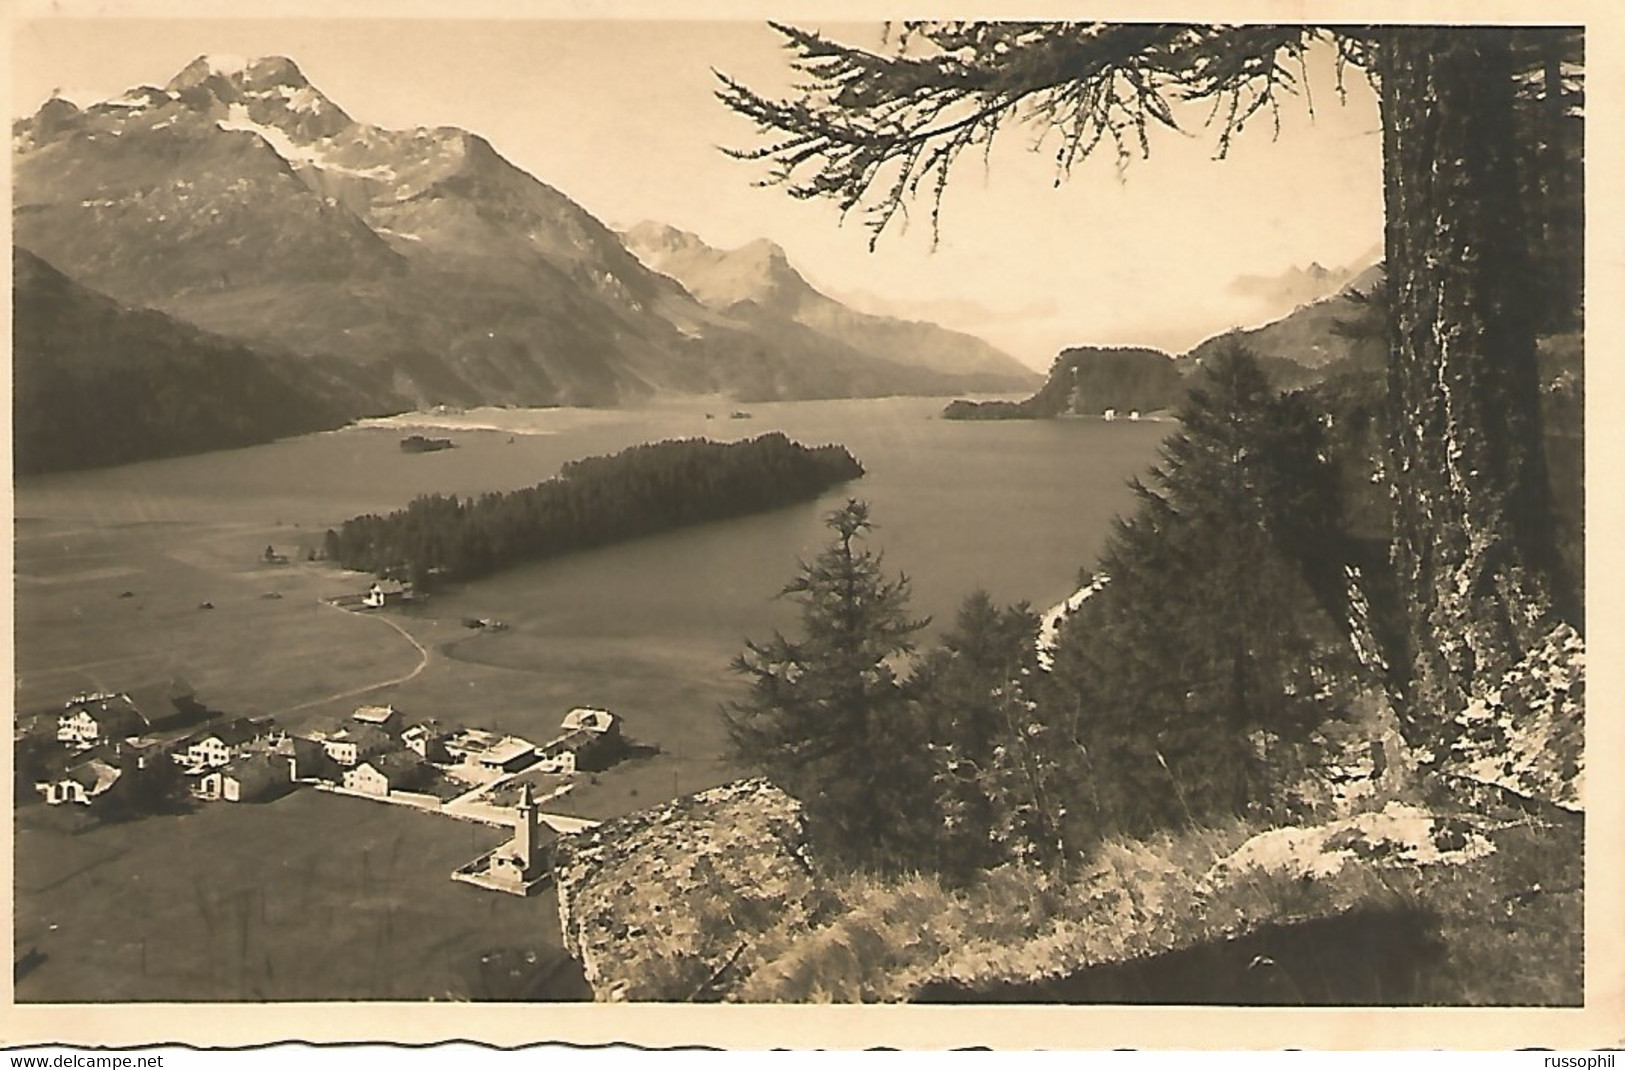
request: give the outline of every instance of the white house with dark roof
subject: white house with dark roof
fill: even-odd
[[[401,743],[425,761],[434,762],[447,762],[453,759],[446,745],[449,735],[436,721],[429,720],[405,729],[401,734]]]
[[[374,583],[362,597],[362,606],[371,609],[383,608],[392,603],[411,598],[410,588],[397,580],[383,579]]]
[[[69,769],[53,780],[36,784],[36,788],[44,797],[47,804],[56,805],[71,803],[89,806],[97,798],[112,789],[123,774],[120,768],[101,758],[93,758]]]
[[[372,725],[362,724],[343,728],[321,739],[322,746],[332,760],[344,767],[353,767],[391,749],[393,742],[386,733]]]
[[[565,776],[585,768],[591,768],[612,753],[621,733],[620,720],[610,711],[595,708],[579,707],[569,711],[561,722],[561,735],[537,748],[540,770]]]
[[[100,743],[148,734],[151,725],[127,695],[107,693],[95,693],[78,696],[66,703],[58,719],[57,740],[73,748],[87,749]]]
[[[250,745],[267,737],[274,727],[269,720],[251,720],[247,718],[239,718],[225,724],[202,730],[191,737],[184,748],[175,751],[175,760],[194,769],[216,768],[223,767],[246,752]]]
[[[238,759],[222,767],[212,769],[200,777],[195,792],[204,799],[236,802],[250,802],[262,799],[291,782],[291,772],[287,763],[268,754],[258,754]]]
[[[421,784],[426,773],[424,765],[416,755],[405,751],[395,751],[363,762],[343,774],[343,785],[346,789],[385,798],[394,791],[407,790]]]
[[[288,766],[290,778],[294,780],[338,780],[340,775],[335,763],[321,741],[300,735],[286,734],[272,747],[272,754]]]

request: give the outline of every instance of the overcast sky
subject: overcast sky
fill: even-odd
[[[1381,241],[1380,139],[1376,103],[1361,73],[1351,71],[1347,105],[1338,103],[1329,58],[1313,69],[1314,118],[1300,102],[1288,103],[1277,140],[1266,117],[1256,118],[1225,161],[1213,161],[1214,136],[1191,114],[1192,136],[1159,131],[1149,160],[1135,160],[1121,176],[1108,152],[1088,161],[1056,189],[1050,151],[1030,152],[1031,134],[1008,128],[988,168],[967,154],[945,200],[940,246],[932,252],[923,208],[909,232],[888,233],[873,254],[856,218],[842,226],[834,204],[795,202],[777,188],[752,188],[760,168],[726,158],[715,146],[755,144],[753,129],[714,100],[713,66],[760,88],[784,87],[790,75],[776,35],[761,22],[412,20],[217,20],[153,21],[47,18],[13,24],[12,113],[29,114],[56,89],[80,102],[109,98],[136,84],[163,84],[199,53],[293,57],[312,83],[356,119],[387,127],[457,125],[486,136],[505,156],[614,226],[652,218],[689,230],[724,248],[765,236],[783,245],[802,272],[829,293],[877,295],[896,309],[976,332],[1040,369],[1066,344],[1149,344],[1177,352],[1222,329],[1271,317],[1255,300],[1225,292],[1237,275],[1271,275],[1315,261],[1336,268],[1370,256]],[[821,28],[847,42],[879,44],[879,27],[828,24]]]

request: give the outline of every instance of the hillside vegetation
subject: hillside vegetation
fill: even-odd
[[[13,429],[16,471],[25,474],[98,466],[256,444],[284,436],[337,427],[365,409],[366,385],[352,372],[332,364],[265,354],[152,311],[129,309],[72,281],[26,250],[13,247]]]

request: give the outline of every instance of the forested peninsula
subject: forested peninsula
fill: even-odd
[[[326,556],[347,568],[407,579],[421,585],[434,578],[475,579],[511,566],[706,522],[750,514],[813,498],[833,486],[864,475],[862,466],[842,445],[805,446],[777,431],[747,440],[725,444],[703,439],[673,440],[635,446],[610,456],[587,458],[567,463],[556,477],[525,489],[466,498],[437,494],[420,496],[404,509],[382,516],[369,514],[353,518],[326,534]]]

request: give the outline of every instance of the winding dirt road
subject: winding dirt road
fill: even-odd
[[[405,683],[417,677],[427,668],[431,656],[429,650],[407,631],[388,617],[378,614],[359,614],[324,601],[323,604],[337,612],[356,617],[367,617],[392,629],[405,639],[417,650],[419,657],[418,664],[405,674],[342,691],[332,693],[301,703],[272,711],[271,716],[275,717],[297,712],[330,702],[353,698],[384,688]]]

